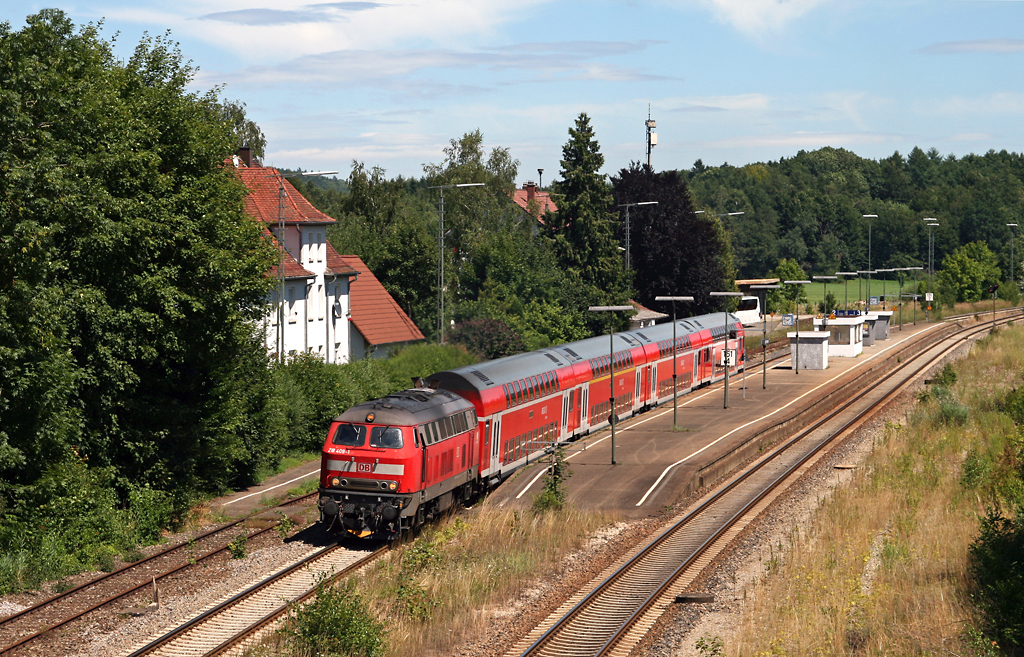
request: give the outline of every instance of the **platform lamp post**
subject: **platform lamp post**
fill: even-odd
[[[799,306],[798,304],[795,323],[796,329],[796,357],[794,360],[794,367],[796,374],[799,374]],[[810,284],[811,280],[787,280],[782,282],[787,285],[803,285]]]
[[[874,272],[867,270],[858,270],[858,296],[865,304],[865,312],[870,311],[870,304],[867,303],[869,299],[867,296],[863,294],[862,288],[863,280],[863,275],[869,275]]]
[[[767,368],[766,349],[769,341],[767,337],[767,324],[768,320],[767,305],[766,301],[767,297],[767,290],[774,289],[779,289],[782,287],[777,284],[767,284],[763,285],[750,285],[751,289],[765,290],[762,306],[763,328],[763,335],[761,343],[763,352],[762,361],[763,367],[762,388],[766,390],[766,372]]]
[[[934,271],[934,234],[933,229],[939,226],[938,220],[935,218],[923,218],[929,230],[928,261],[927,265],[928,271],[928,284],[927,293],[932,294],[932,278]],[[930,321],[931,301],[926,300],[926,321]]]
[[[870,299],[872,269],[871,264],[871,235],[872,223],[870,220],[878,217],[878,214],[862,214],[862,217],[868,219],[869,232],[868,255],[868,264],[866,273],[868,274],[867,291],[867,295]]]
[[[630,231],[630,221],[629,208],[635,206],[642,206],[658,204],[658,201],[648,201],[644,202],[640,202],[620,204],[616,207],[625,208],[625,269],[631,269],[630,254],[631,250]]]
[[[844,308],[848,310],[848,289],[849,277],[857,275],[857,272],[836,272],[836,276],[843,276],[845,285],[844,298]]]
[[[819,276],[812,276],[812,280],[821,280],[823,283],[823,296],[824,300],[823,303],[825,307],[824,313],[827,317],[828,312],[827,303],[827,285],[829,280],[837,280],[837,275],[821,275]]]
[[[724,383],[724,409],[728,409],[729,381],[729,365],[728,361],[729,343],[729,323],[728,302],[726,301],[724,312],[725,314],[725,343],[723,349]],[[713,291],[708,294],[713,297],[739,297],[743,294],[739,292],[719,292]]]
[[[484,186],[484,183],[463,183],[427,187],[430,189],[438,189],[440,193],[439,208],[439,220],[438,243],[439,256],[437,273],[438,295],[438,344],[444,344],[444,240],[445,236],[444,221],[444,189]]]
[[[276,312],[278,318],[276,335],[277,345],[277,358],[281,364],[284,360],[284,334],[285,330],[284,319],[285,276],[284,271],[285,235],[284,200],[288,195],[284,185],[285,179],[290,178],[308,177],[337,174],[339,171],[328,171],[300,172],[283,174],[275,169],[275,173],[267,176],[277,178],[279,186],[278,195],[279,200],[278,229],[277,237],[279,250],[278,277],[278,291],[279,297]]]
[[[673,430],[678,426],[677,419],[677,340],[676,333],[677,329],[676,324],[676,302],[691,302],[695,299],[691,296],[657,296],[654,301],[663,302],[672,302],[673,344],[673,426]]]
[[[588,308],[589,312],[609,312],[609,335],[610,341],[609,382],[610,388],[609,399],[610,403],[609,422],[611,429],[611,464],[616,465],[615,434],[615,426],[617,419],[615,410],[615,391],[614,386],[615,380],[614,365],[615,367],[614,350],[614,312],[636,311],[635,307],[629,305],[625,306],[592,306]]]
[[[1006,226],[1011,228],[1010,235],[1011,233],[1011,281],[1016,287],[1016,282],[1014,276],[1015,272],[1014,251],[1014,229],[1018,227],[1018,223],[1007,223]]]
[[[914,271],[914,289],[915,291],[913,295],[914,301],[914,311],[913,322],[915,326],[917,325],[916,316],[916,309],[920,296],[918,293],[918,277],[917,272],[925,268],[921,266],[916,266],[914,267],[907,267],[906,270],[910,271]]]

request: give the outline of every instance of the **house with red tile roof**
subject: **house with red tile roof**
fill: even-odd
[[[545,212],[558,212],[557,206],[551,198],[549,193],[540,190],[535,182],[527,181],[522,187],[513,192],[513,201],[528,215],[538,222],[543,225]]]
[[[339,255],[338,260],[346,266],[360,272],[359,278],[350,284],[351,309],[350,322],[350,350],[352,359],[367,357],[386,357],[398,347],[424,338],[422,333],[358,256],[354,255]],[[332,260],[327,265],[332,266]]]
[[[281,357],[307,351],[331,363],[344,363],[350,360],[349,342],[350,287],[359,272],[342,261],[327,239],[326,228],[337,222],[311,205],[276,168],[260,166],[244,154],[231,160],[236,173],[249,190],[245,203],[246,212],[264,225],[264,233],[278,249],[280,262],[265,275],[280,282],[268,301],[268,313],[264,320],[267,350]]]

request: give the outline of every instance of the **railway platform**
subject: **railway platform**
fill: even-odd
[[[859,385],[859,379],[875,368],[884,367],[900,353],[950,325],[942,323],[917,322],[894,326],[889,339],[876,342],[856,358],[830,358],[827,370],[794,370],[790,355],[767,363],[766,388],[762,388],[762,364],[752,364],[744,375],[731,377],[726,410],[722,381],[678,398],[678,426],[672,430],[673,407],[670,401],[619,423],[615,432],[615,462],[613,466],[610,430],[604,429],[566,447],[566,459],[573,473],[565,485],[569,502],[581,508],[609,511],[627,519],[655,515],[704,485],[710,483],[785,434],[793,433],[807,421],[799,416],[801,410],[813,405],[832,407]],[[491,494],[490,504],[527,508],[541,489],[547,460],[520,470]]]

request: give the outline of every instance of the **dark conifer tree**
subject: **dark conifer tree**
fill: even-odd
[[[696,314],[721,310],[720,302],[708,296],[708,292],[732,289],[734,271],[728,235],[717,217],[694,212],[687,185],[678,171],[656,173],[648,165],[635,162],[612,178],[615,204],[656,201],[657,205],[633,207],[630,214],[631,234],[631,257],[637,301],[650,307],[659,306],[653,299],[660,295],[693,295],[694,303],[686,305],[686,310]]]

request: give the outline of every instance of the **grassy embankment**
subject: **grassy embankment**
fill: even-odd
[[[1024,370],[1024,328],[1005,329],[975,345],[970,356],[955,365],[956,381],[952,386],[933,385],[921,398],[905,425],[888,425],[851,484],[839,490],[820,507],[807,530],[793,529],[791,548],[779,546],[763,579],[755,586],[753,599],[736,637],[725,642],[724,655],[769,655],[994,654],[994,646],[978,629],[985,625],[974,601],[968,548],[979,534],[979,519],[991,505],[1005,509],[1013,503],[1006,495],[1020,475],[1013,462],[1015,429],[1011,418],[998,410],[999,401],[1022,381]]]
[[[511,613],[509,606],[540,582],[557,576],[564,557],[584,544],[596,530],[611,523],[609,517],[568,508],[558,511],[516,511],[496,508],[485,502],[464,516],[452,517],[433,523],[413,542],[400,546],[358,576],[339,586],[351,599],[358,595],[360,609],[369,611],[380,625],[362,619],[352,632],[361,636],[383,636],[383,645],[369,653],[391,656],[452,654],[457,647],[478,637],[490,626],[492,617],[502,618]],[[289,657],[307,654],[309,647],[278,634],[247,653],[252,657],[266,655]],[[336,606],[325,606],[315,612],[324,616],[336,615]],[[297,627],[312,626],[309,615]]]

